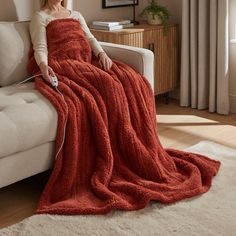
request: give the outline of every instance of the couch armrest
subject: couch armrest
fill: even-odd
[[[142,75],[146,77],[150,83],[153,90],[154,90],[154,56],[153,52],[147,49],[116,44],[104,42],[99,42],[104,50],[110,58],[114,59],[119,60],[129,65],[138,72]]]

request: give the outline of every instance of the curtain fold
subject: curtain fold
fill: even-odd
[[[183,0],[182,23],[182,38],[181,61],[181,85],[180,106],[190,106],[197,109],[209,109],[210,112],[216,112],[222,114],[229,114],[229,102],[228,81],[229,83],[228,68],[228,0]]]

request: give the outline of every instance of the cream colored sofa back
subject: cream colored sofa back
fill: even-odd
[[[0,0],[0,86],[6,86],[23,80],[28,76],[26,68],[27,63],[28,59],[28,55],[30,44],[30,39],[28,27],[29,27],[29,21],[34,13],[36,11],[40,9],[40,0]]]
[[[32,16],[32,14],[40,8],[40,0],[0,0],[0,21],[23,21],[30,20]]]
[[[16,82],[21,81],[28,76],[26,68],[27,63],[28,59],[28,55],[30,44],[30,39],[28,27],[29,27],[29,21],[34,13],[36,11],[40,9],[40,0],[0,0],[0,87],[10,85]],[[73,7],[73,0],[67,0],[66,3],[67,8],[72,9]]]
[[[0,0],[0,21],[23,21],[30,20],[35,11],[39,10],[40,8],[40,4],[41,0]],[[72,9],[75,1],[71,0],[64,0],[67,8]],[[97,1],[99,0],[94,0]]]
[[[0,86],[6,86],[24,80],[28,76],[26,67],[27,67],[29,49],[30,46],[29,23],[30,22],[0,22]]]

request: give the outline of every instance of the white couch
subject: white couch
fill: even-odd
[[[0,188],[6,186],[15,182],[47,170],[53,166],[54,158],[54,145],[57,129],[57,114],[54,108],[34,87],[34,82],[29,82],[19,86],[13,84],[21,81],[28,77],[26,70],[30,40],[28,29],[29,22],[0,22]],[[152,86],[154,85],[153,64],[154,60],[153,53],[149,50],[100,42],[103,48],[111,58],[120,60],[130,65],[149,80]]]

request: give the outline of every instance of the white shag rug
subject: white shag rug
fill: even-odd
[[[77,216],[41,215],[36,215],[26,219],[18,224],[0,230],[0,235],[9,236],[78,236],[142,236],[170,236],[168,235],[189,236],[197,235],[206,236],[232,236],[236,235],[236,149],[232,149],[209,141],[203,141],[187,149],[189,151],[203,154],[221,161],[222,163],[219,173],[213,180],[213,185],[209,192],[200,196],[178,202],[178,203],[170,205],[163,205],[152,201],[145,209],[130,212],[116,211],[104,216],[95,215]]]

